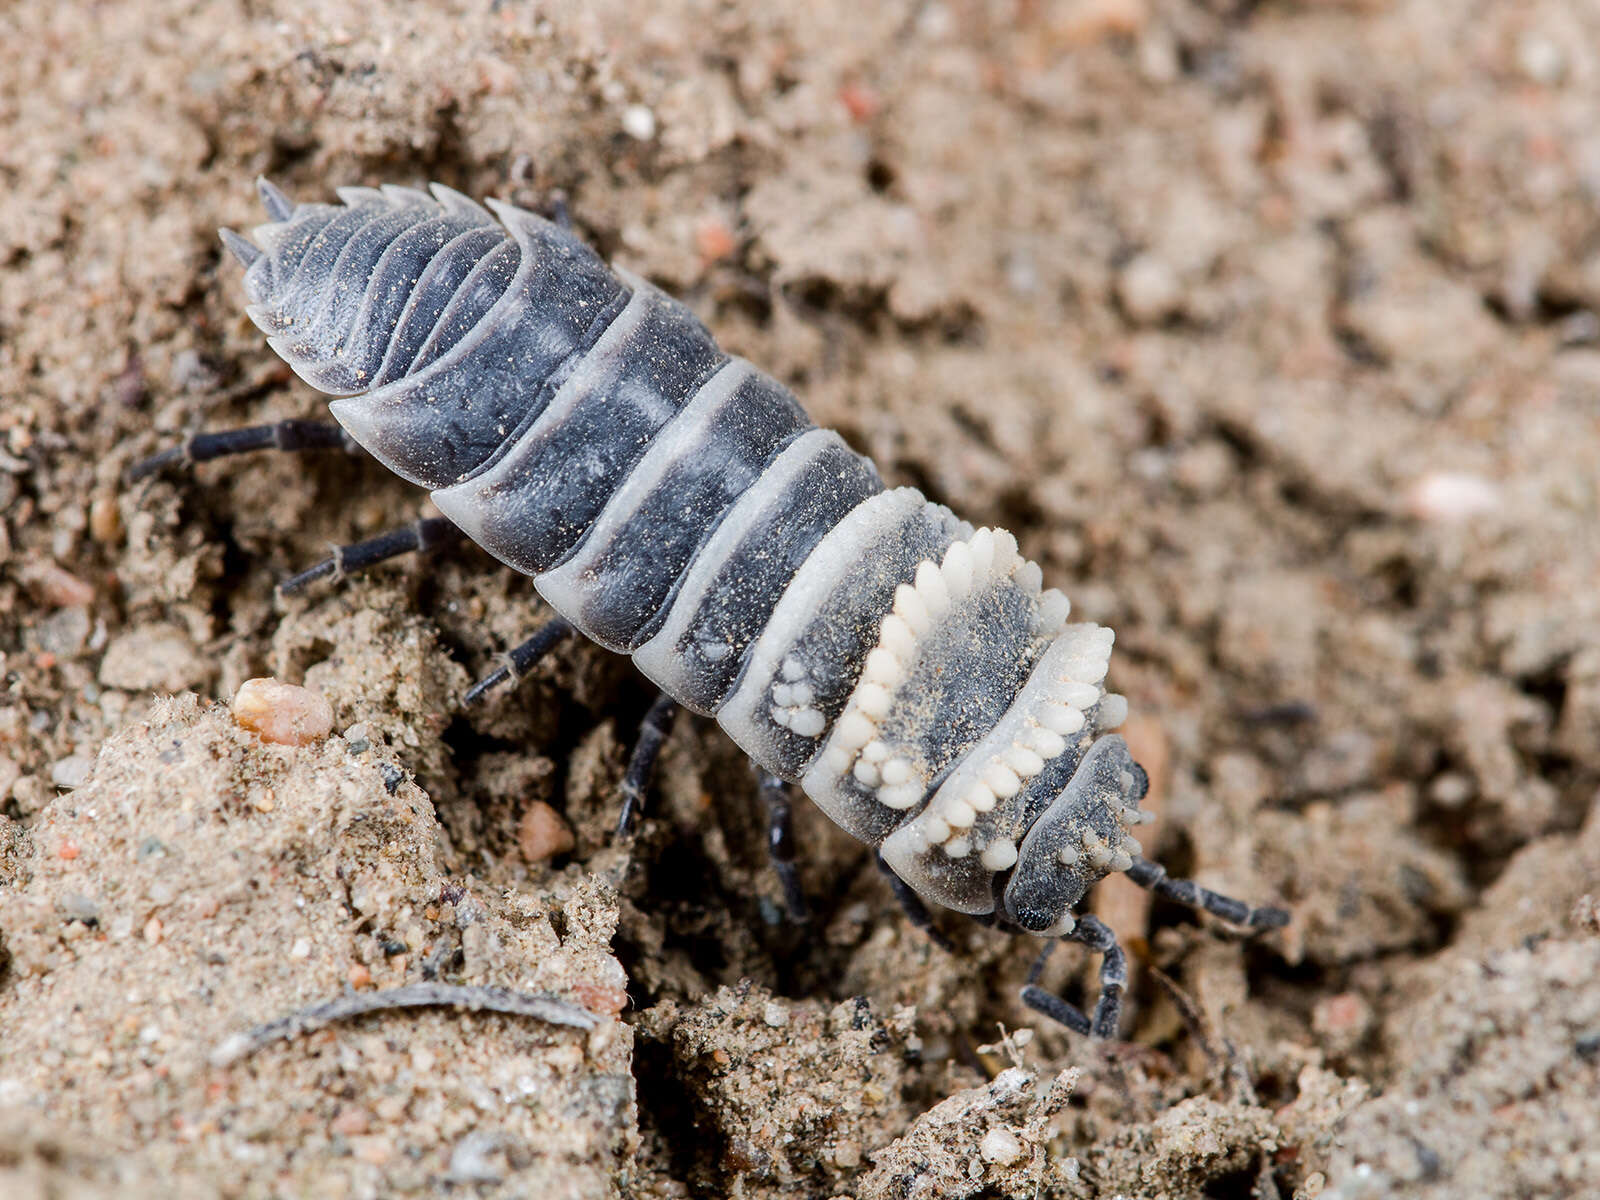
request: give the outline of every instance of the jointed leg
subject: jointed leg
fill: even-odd
[[[1274,907],[1253,908],[1239,900],[1212,892],[1189,880],[1169,877],[1162,866],[1142,858],[1135,858],[1133,864],[1125,873],[1134,882],[1158,895],[1192,907],[1202,909],[1236,925],[1253,928],[1278,928],[1288,924],[1291,916],[1285,909]]]
[[[1117,1036],[1122,996],[1127,986],[1126,958],[1112,931],[1093,915],[1081,915],[1073,932],[1064,936],[1101,953],[1100,992],[1091,1018],[1080,1009],[1037,984],[1056,942],[1052,941],[1046,944],[1030,971],[1020,996],[1025,1005],[1077,1033],[1099,1039],[1111,1039]]]
[[[316,580],[330,578],[338,581],[353,573],[406,553],[429,551],[464,540],[464,536],[454,524],[444,518],[422,518],[408,525],[351,545],[334,547],[331,556],[281,582],[278,586],[279,594],[288,595],[300,591]]]
[[[575,631],[564,618],[555,618],[543,625],[527,640],[502,656],[502,665],[473,686],[463,697],[463,705],[468,706],[478,703],[490,691],[504,682],[520,680],[557,645]]]
[[[625,772],[621,787],[623,802],[617,828],[617,837],[626,837],[630,832],[636,810],[640,807],[644,793],[653,775],[656,759],[670,729],[677,710],[677,702],[663,692],[651,706],[641,723],[637,741]]]
[[[876,865],[887,881],[898,903],[909,922],[924,933],[939,948],[951,953],[954,947],[947,937],[934,926],[930,912],[916,891],[893,871],[880,853],[875,853]]]
[[[273,423],[191,435],[179,444],[134,464],[127,469],[126,477],[129,482],[137,481],[171,467],[186,467],[208,460],[266,449],[290,452],[341,448],[354,454],[361,449],[337,423],[331,420],[289,419]]]
[[[768,846],[770,861],[783,889],[786,909],[791,920],[798,924],[809,920],[808,906],[798,877],[795,848],[791,825],[791,810],[787,782],[763,770],[760,781],[760,792],[768,814]]]

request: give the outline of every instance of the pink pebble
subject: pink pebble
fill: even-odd
[[[331,732],[333,721],[332,707],[319,693],[269,677],[250,679],[241,684],[232,702],[233,719],[242,727],[258,734],[263,741],[294,746],[303,746],[322,740]]]

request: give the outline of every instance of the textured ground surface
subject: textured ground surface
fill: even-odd
[[[758,3],[237,4],[13,2],[0,20],[0,754],[0,1193],[9,1196],[1419,1196],[1593,1196],[1600,1147],[1600,491],[1600,6],[1592,2],[1093,0],[808,5],[806,16]],[[951,920],[949,954],[905,926],[861,850],[808,810],[799,819],[813,924],[782,925],[746,766],[712,727],[680,720],[638,844],[610,844],[624,748],[649,697],[624,663],[569,645],[516,694],[464,715],[460,691],[542,615],[532,589],[470,553],[403,565],[275,607],[275,578],[426,504],[372,465],[339,457],[243,460],[124,491],[121,468],[188,431],[317,411],[249,324],[214,228],[254,224],[256,172],[314,199],[343,184],[434,180],[539,207],[563,191],[579,228],[609,255],[687,297],[728,346],[772,370],[886,471],[977,521],[1009,525],[1084,615],[1118,629],[1113,681],[1135,704],[1130,735],[1156,781],[1152,851],[1221,889],[1294,908],[1293,926],[1249,946],[1112,884],[1094,898],[1136,960],[1125,1043],[1094,1047],[1039,1024],[1013,1000],[1032,948]],[[432,976],[560,993],[603,1015],[592,1032],[450,1010],[363,1017],[220,1068],[208,1056],[228,1034],[318,999]],[[334,707],[334,736],[302,749],[262,744],[213,702],[265,673],[318,689]],[[1062,951],[1048,981],[1081,997],[1083,960]]]

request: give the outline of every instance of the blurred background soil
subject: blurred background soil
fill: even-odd
[[[1581,1196],[1600,1188],[1600,487],[1600,3],[1410,0],[921,0],[903,3],[224,3],[12,1],[0,11],[0,1193],[6,1196]],[[434,181],[550,211],[558,195],[601,251],[687,299],[728,347],[772,371],[886,472],[977,522],[1009,526],[1084,616],[1117,629],[1112,682],[1134,702],[1129,734],[1156,781],[1149,849],[1176,872],[1295,913],[1289,929],[1249,942],[1110,880],[1092,899],[1135,960],[1123,1042],[1095,1046],[1040,1021],[1014,999],[1036,947],[947,918],[948,953],[905,924],[863,850],[803,805],[798,830],[812,923],[785,923],[748,765],[708,722],[678,720],[639,840],[613,844],[621,764],[649,695],[624,661],[569,644],[514,693],[464,713],[462,690],[546,615],[529,585],[470,550],[395,565],[279,605],[272,584],[325,551],[429,510],[425,497],[354,457],[256,455],[126,489],[122,469],[186,433],[320,411],[253,329],[214,230],[258,223],[257,173],[312,201],[343,185]],[[603,1016],[587,1034],[513,1017],[433,1011],[361,1018],[218,1068],[208,1055],[227,1035],[328,996],[430,978],[557,992]],[[333,704],[334,735],[301,749],[261,744],[214,702],[257,674],[308,684]],[[1094,967],[1072,948],[1053,958],[1046,982],[1092,1000]]]

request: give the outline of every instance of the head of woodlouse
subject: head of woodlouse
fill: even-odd
[[[1002,896],[1006,917],[1026,931],[1043,934],[1061,928],[1088,890],[1110,873],[1131,866],[1128,828],[1141,820],[1138,804],[1148,789],[1148,777],[1130,755],[1122,737],[1111,735],[1099,738],[1086,753],[1067,786],[1030,828],[1019,849],[1018,864]]]

